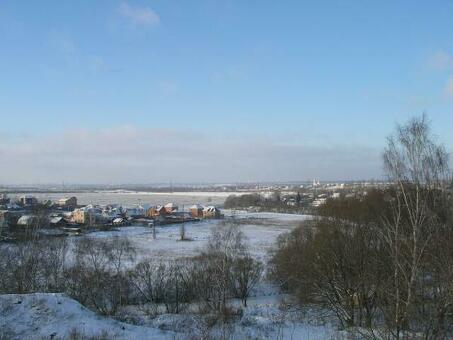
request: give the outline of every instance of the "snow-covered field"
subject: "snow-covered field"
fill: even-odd
[[[78,203],[82,205],[95,204],[103,205],[115,203],[125,206],[130,206],[138,204],[144,204],[161,205],[170,202],[172,202],[180,206],[184,205],[189,206],[197,203],[205,205],[223,205],[225,199],[230,195],[239,194],[244,194],[247,192],[242,192],[238,193],[234,192],[175,192],[171,193],[167,192],[146,192],[124,191],[95,191],[91,192],[64,193],[39,193],[33,194],[40,200],[50,200],[54,201],[64,197],[69,197],[74,196],[78,198]],[[22,195],[8,195],[13,199],[17,199]]]
[[[230,212],[226,211],[226,218],[222,220],[208,220],[197,222],[185,223],[186,236],[190,241],[180,241],[180,225],[156,226],[156,239],[153,239],[153,232],[150,227],[138,226],[121,227],[111,231],[97,232],[91,233],[83,237],[103,238],[126,237],[131,241],[136,249],[138,259],[145,258],[158,259],[172,259],[197,255],[202,248],[206,246],[212,229],[223,223],[237,223],[246,237],[251,254],[255,257],[264,261],[270,249],[274,246],[278,236],[292,229],[312,216],[269,213],[257,213],[235,212],[234,218],[229,216]]]

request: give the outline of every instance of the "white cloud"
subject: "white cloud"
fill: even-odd
[[[69,130],[44,136],[19,137],[4,141],[0,146],[0,164],[9,164],[1,170],[0,183],[59,183],[63,181],[75,183],[127,183],[178,182],[221,182],[291,180],[305,180],[313,178],[328,179],[350,179],[380,177],[381,171],[379,151],[371,148],[343,145],[325,145],[311,146],[298,143],[288,144],[284,139],[278,140],[264,136],[237,136],[233,138],[218,136],[191,130],[142,129],[133,127],[124,126],[113,128],[93,130],[85,129]]]
[[[58,51],[64,54],[71,55],[75,54],[77,51],[77,46],[75,42],[67,35],[63,33],[59,32],[53,32],[50,36],[50,44]]]
[[[428,63],[429,66],[434,69],[443,70],[453,67],[453,56],[449,54],[444,51],[438,51],[429,58]]]
[[[101,71],[106,69],[106,64],[103,57],[95,55],[95,56],[90,57],[88,61],[89,62],[89,66],[91,67],[93,71]]]
[[[453,72],[453,54],[450,54],[444,51],[439,51],[432,55],[428,61],[428,64],[430,68],[438,70],[449,73]],[[453,75],[450,74],[444,86],[443,91],[444,96],[449,97],[453,97]]]
[[[133,25],[138,26],[154,26],[160,24],[160,19],[158,15],[154,11],[148,7],[134,7],[125,2],[120,4],[118,9],[118,13],[123,17],[130,21]]]
[[[246,80],[247,76],[247,74],[245,68],[241,66],[231,66],[222,70],[218,70],[213,73],[212,78],[213,80],[218,81],[241,81]]]
[[[171,80],[164,80],[157,83],[157,87],[162,94],[169,96],[181,93],[180,89],[177,83]]]
[[[444,88],[444,94],[448,97],[453,97],[453,76],[450,76],[447,80],[446,84]]]

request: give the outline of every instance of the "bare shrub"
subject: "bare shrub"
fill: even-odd
[[[233,267],[236,260],[245,254],[246,246],[243,234],[237,225],[233,224],[224,224],[212,230],[207,247],[199,259],[204,262],[203,268],[209,275],[210,284],[213,289],[210,293],[214,305],[218,311],[226,310],[226,301],[232,295],[231,290],[233,286]]]
[[[151,260],[144,260],[136,265],[136,267],[129,273],[132,283],[143,301],[150,303],[160,303],[164,300],[165,280],[165,272],[166,270],[164,265],[160,263],[156,263]]]
[[[16,293],[20,294],[40,291],[49,292],[56,292],[64,290],[64,266],[67,249],[67,242],[63,239],[38,239],[35,238],[15,243],[0,248],[0,291],[6,293]]]
[[[283,288],[295,294],[301,303],[318,302],[335,313],[343,327],[358,326],[371,326],[373,318],[377,308],[376,301],[379,284],[385,276],[385,267],[381,268],[378,264],[382,256],[379,243],[369,228],[335,221],[320,221],[315,226],[315,231],[301,227],[295,230],[290,234],[280,238],[278,248],[271,261],[271,277],[281,284]]]
[[[232,272],[233,280],[233,290],[236,298],[240,298],[244,306],[247,307],[247,300],[252,290],[259,281],[262,275],[263,270],[263,266],[261,262],[255,260],[248,254],[243,257],[236,259],[233,265]]]
[[[127,274],[124,261],[128,259],[132,260],[135,255],[135,251],[128,240],[124,239],[103,240],[97,239],[86,238],[81,240],[76,244],[75,254],[76,254],[74,267],[67,271],[68,282],[67,289],[69,294],[83,303],[103,314],[113,315],[117,312],[119,307],[128,303],[130,299],[132,291],[131,283]]]
[[[192,266],[187,260],[178,260],[156,263],[149,260],[145,260],[140,263],[129,273],[132,283],[144,303],[164,304],[167,313],[179,313],[185,310],[188,304],[194,300],[194,291],[192,271]]]
[[[194,285],[197,298],[202,304],[203,313],[208,313],[213,312],[217,313],[217,318],[224,323],[237,316],[237,312],[232,309],[227,303],[229,299],[237,297],[241,299],[245,306],[251,291],[256,284],[260,280],[263,268],[262,264],[251,257],[248,252],[245,238],[238,225],[228,223],[224,223],[217,228],[213,229],[207,246],[200,256],[193,259],[194,266],[191,274]]]

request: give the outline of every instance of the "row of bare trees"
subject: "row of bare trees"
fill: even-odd
[[[228,304],[230,300],[236,298],[241,300],[245,306],[253,288],[261,278],[263,265],[259,262],[253,259],[248,252],[246,243],[243,235],[236,225],[224,224],[213,231],[206,248],[197,257],[162,261],[154,259],[144,259],[137,264],[135,249],[127,238],[102,239],[98,238],[82,238],[70,244],[66,238],[43,239],[31,236],[28,240],[0,247],[0,293],[61,292],[66,293],[84,305],[105,315],[117,315],[123,305],[141,305],[155,312],[180,313],[192,305],[196,306],[200,312],[217,314],[222,317],[230,311]]]
[[[164,262],[156,262],[152,260],[145,260],[139,263],[131,273],[132,281],[141,299],[149,303],[161,304],[165,305],[166,311],[172,313],[179,313],[195,302],[201,312],[214,312],[223,315],[229,312],[228,302],[234,298],[240,299],[246,307],[247,300],[255,286],[262,277],[263,265],[258,261],[252,258],[248,252],[243,234],[236,225],[224,224],[213,231],[207,246],[200,255],[193,258],[181,259]]]
[[[428,339],[451,337],[453,320],[453,204],[448,156],[443,146],[436,143],[430,132],[427,120],[424,116],[397,128],[396,134],[388,139],[388,145],[384,153],[384,164],[391,183],[386,189],[370,191],[366,197],[358,199],[351,198],[328,202],[320,211],[321,217],[311,225],[302,227],[280,239],[272,261],[272,276],[283,288],[296,294],[302,303],[309,301],[322,304],[332,311],[344,327],[357,326],[367,330],[368,336],[400,339],[421,336]]]

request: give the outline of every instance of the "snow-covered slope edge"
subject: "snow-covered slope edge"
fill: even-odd
[[[131,325],[97,315],[64,294],[57,294],[37,293],[20,295],[14,294],[0,295],[0,339],[67,339],[74,330],[83,337],[97,337],[103,335],[109,338],[122,339],[175,339],[175,333],[162,331],[158,329]]]

